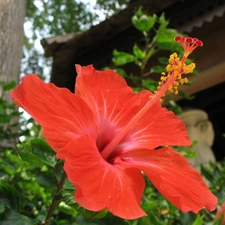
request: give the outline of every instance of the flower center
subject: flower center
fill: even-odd
[[[163,72],[157,90],[154,94],[149,97],[149,100],[144,106],[129,122],[115,137],[101,152],[102,157],[106,160],[124,137],[130,130],[134,125],[156,102],[161,100],[161,98],[165,96],[167,92],[178,94],[178,86],[188,82],[187,77],[183,78],[182,75],[193,72],[195,66],[194,62],[188,65],[185,64],[187,57],[197,46],[201,46],[203,45],[201,41],[195,38],[185,38],[177,36],[174,41],[177,41],[183,46],[184,50],[184,54],[181,60],[178,57],[176,52],[172,54],[169,59],[169,63],[166,68],[167,74]]]

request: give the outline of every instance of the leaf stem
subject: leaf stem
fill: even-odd
[[[64,183],[67,177],[66,173],[64,172],[66,171],[64,171],[60,181],[59,180],[59,184],[58,184],[56,192],[54,196],[50,207],[48,211],[48,213],[45,219],[45,221],[43,221],[39,224],[42,225],[48,225],[48,223],[53,214],[55,209],[58,205],[61,198],[61,191],[63,188]]]

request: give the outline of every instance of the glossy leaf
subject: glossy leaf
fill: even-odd
[[[136,57],[142,60],[143,59],[144,59],[146,55],[145,51],[141,50],[136,43],[133,47],[133,52]]]
[[[57,186],[55,178],[51,173],[45,172],[41,172],[43,173],[39,173],[37,176],[37,181],[39,185],[48,189],[56,189],[56,184]]]
[[[0,197],[1,207],[1,211],[4,211],[4,207],[3,204],[9,208],[11,208],[13,210],[18,211],[20,207],[20,205],[21,197],[19,193],[15,188],[8,184],[3,182],[0,182]]]
[[[0,224],[3,225],[29,225],[33,224],[29,218],[14,211],[8,208],[7,208],[4,214],[2,215],[0,215]]]
[[[46,142],[42,139],[35,139],[30,142],[23,143],[21,146],[20,155],[23,160],[28,162],[32,164],[32,163],[39,164],[46,164],[52,167],[54,167],[56,164],[55,153]]]
[[[136,61],[136,57],[128,53],[124,52],[120,52],[116,50],[114,50],[113,53],[113,57],[112,61],[114,62],[116,66],[120,66],[128,63],[134,62]]]
[[[115,71],[120,75],[125,78],[128,77],[128,76],[125,70],[121,68],[116,68]]]
[[[196,219],[193,224],[194,225],[203,225],[203,217],[199,215],[198,215]]]
[[[141,7],[139,7],[138,11],[136,13],[132,18],[132,22],[136,29],[137,29],[144,32],[149,32],[153,27],[157,19],[157,16],[154,14],[151,16],[148,15],[143,12]]]

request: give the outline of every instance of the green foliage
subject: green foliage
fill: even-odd
[[[46,142],[42,139],[35,139],[28,142],[24,142],[20,147],[20,157],[25,161],[39,165],[41,164],[45,164],[51,167],[53,167],[55,166],[57,161],[56,162],[55,154],[54,152]]]
[[[6,206],[16,211],[19,210],[21,197],[18,191],[14,188],[8,184],[3,182],[1,182],[0,185],[0,202],[2,210],[3,211]]]
[[[149,76],[156,73],[159,74],[165,71],[165,64],[168,64],[168,59],[163,57],[159,58],[160,65],[151,66],[150,71],[147,66],[149,60],[153,58],[158,52],[163,50],[172,51],[176,50],[181,54],[182,49],[178,43],[174,42],[174,37],[177,35],[181,35],[174,29],[167,28],[168,22],[165,18],[163,13],[160,17],[156,16],[157,15],[150,16],[143,11],[140,7],[132,18],[132,23],[138,30],[142,32],[143,36],[145,42],[144,47],[137,44],[138,43],[134,44],[132,53],[125,52],[121,52],[117,50],[113,50],[113,58],[112,60],[117,67],[122,66],[129,63],[135,63],[140,69],[140,74],[137,76],[129,75],[125,78],[132,80],[135,90],[148,89],[152,91],[156,90],[158,84],[157,82],[153,82]],[[149,87],[145,86],[149,83]]]
[[[0,224],[3,225],[30,225],[35,223],[32,223],[30,219],[26,216],[20,214],[6,207],[5,212],[4,210],[4,214],[0,214]]]
[[[136,61],[136,57],[128,53],[124,52],[119,52],[116,50],[113,51],[114,58],[112,59],[116,66],[118,66],[123,65],[127,63],[134,62]]]
[[[97,16],[91,12],[88,8],[88,4],[86,4],[81,1],[70,0],[64,1],[60,0],[54,1],[53,0],[47,1],[36,1],[28,0],[27,7],[28,8],[27,13],[27,20],[33,23],[33,28],[36,32],[33,33],[33,37],[37,39],[37,32],[43,37],[49,35],[53,35],[71,33],[83,30],[87,30],[92,24],[93,20],[95,20]]]
[[[153,92],[157,90],[160,74],[166,70],[165,68],[168,63],[168,58],[162,57],[156,58],[159,64],[153,65],[149,68],[148,64],[150,60],[155,59],[158,52],[166,51],[167,55],[172,52],[176,51],[180,56],[183,50],[180,44],[174,41],[174,37],[178,35],[182,35],[178,31],[174,29],[168,28],[169,22],[165,18],[163,12],[160,16],[154,15],[150,16],[142,10],[141,6],[132,18],[132,22],[135,27],[143,34],[144,44],[141,45],[136,43],[133,46],[132,52],[124,52],[116,50],[113,51],[113,58],[112,60],[116,67],[116,71],[133,85],[133,89],[136,91],[147,89]],[[165,105],[176,114],[180,114],[182,110],[171,98],[171,94],[165,102]],[[124,65],[133,63],[138,66],[140,73],[136,74],[128,74],[125,69]],[[193,96],[189,96],[188,94],[181,91],[179,93],[183,98],[192,100]],[[150,76],[158,74],[158,80],[154,79]],[[189,63],[193,62],[190,59],[188,62]]]
[[[196,219],[193,224],[194,225],[203,225],[203,217],[199,215],[198,215]]]
[[[152,29],[156,22],[157,18],[157,16],[155,14],[151,16],[147,15],[144,13],[143,12],[141,6],[137,11],[135,15],[132,18],[132,22],[135,27],[136,28],[141,31],[144,32],[148,32]]]
[[[22,62],[22,73],[25,74],[34,74],[32,73],[40,74],[45,77],[49,78],[51,69],[52,59],[50,58],[46,59],[43,55],[43,51],[39,44],[42,39],[52,36],[86,31],[92,26],[97,24],[106,18],[118,12],[127,6],[131,0],[97,0],[96,3],[87,1],[77,0],[27,0],[27,12],[25,20],[26,30],[25,28],[24,55]]]
[[[13,80],[5,84],[3,84],[2,89],[3,87],[3,91],[7,91],[12,89],[17,86],[15,85],[17,84],[15,80]]]

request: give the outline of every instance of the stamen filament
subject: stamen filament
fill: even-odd
[[[174,82],[175,79],[174,76],[171,76],[167,81],[160,89],[161,90],[157,91],[157,94],[152,95],[148,102],[146,104],[129,122],[118,134],[103,150],[101,153],[102,157],[106,160],[116,147],[119,143],[129,131],[142,116],[158,101],[164,96],[168,89],[170,84]]]

